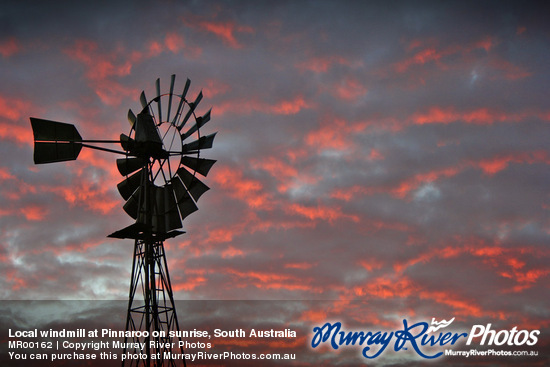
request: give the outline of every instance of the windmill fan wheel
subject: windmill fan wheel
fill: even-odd
[[[211,109],[203,115],[197,115],[196,110],[203,96],[201,90],[192,102],[187,96],[191,80],[187,79],[181,95],[174,93],[175,75],[171,75],[170,90],[166,93],[161,93],[160,79],[156,79],[156,96],[149,101],[143,91],[140,96],[141,109],[137,116],[132,110],[128,110],[128,117],[131,127],[129,135],[121,134],[121,144],[127,156],[117,160],[117,169],[126,178],[116,186],[126,202],[123,208],[137,223],[117,233],[112,237],[137,238],[146,234],[166,238],[184,233],[176,230],[182,227],[182,220],[197,209],[197,200],[210,188],[200,180],[199,176],[206,177],[210,169],[216,161],[201,157],[201,150],[212,148],[216,133],[204,136],[200,131],[210,119]]]

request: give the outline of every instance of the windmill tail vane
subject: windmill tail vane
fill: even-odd
[[[202,90],[193,101],[187,99],[190,83],[187,78],[181,94],[174,93],[175,75],[171,75],[169,92],[161,94],[160,79],[155,82],[156,96],[148,101],[143,90],[139,97],[140,111],[137,115],[130,109],[127,116],[130,126],[129,134],[120,133],[120,140],[84,140],[73,124],[30,117],[34,138],[34,164],[43,164],[76,160],[84,147],[121,155],[116,161],[117,169],[124,178],[116,187],[125,201],[123,209],[136,222],[109,235],[111,238],[134,239],[134,252],[126,324],[126,331],[145,330],[161,336],[155,337],[132,338],[131,342],[146,343],[149,359],[125,361],[131,365],[157,366],[185,364],[185,358],[150,359],[151,353],[172,356],[170,338],[162,336],[179,327],[164,249],[164,240],[183,234],[183,219],[198,209],[197,201],[210,188],[200,180],[199,176],[206,177],[216,160],[201,158],[201,151],[212,148],[216,134],[202,135],[201,130],[211,117],[211,109],[201,116],[195,113],[203,97]],[[119,148],[112,149],[97,144],[117,144]],[[181,347],[179,353],[184,354]]]

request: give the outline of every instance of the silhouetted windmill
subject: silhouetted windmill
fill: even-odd
[[[181,94],[174,93],[175,75],[171,75],[170,92],[161,94],[160,79],[156,79],[156,95],[152,100],[147,99],[143,91],[140,96],[141,110],[136,116],[132,110],[128,110],[128,119],[131,126],[129,135],[121,134],[119,140],[83,140],[74,125],[35,118],[30,118],[34,136],[34,163],[39,164],[75,160],[83,147],[125,155],[116,161],[119,172],[126,178],[116,186],[126,202],[122,208],[136,221],[129,226],[113,233],[109,237],[135,240],[126,327],[126,331],[147,331],[151,334],[161,334],[157,337],[132,338],[132,342],[146,342],[148,359],[129,360],[130,365],[156,366],[185,364],[185,359],[164,359],[164,352],[171,352],[169,331],[179,329],[171,284],[164,249],[164,240],[184,233],[181,229],[183,219],[198,209],[196,203],[200,197],[209,188],[197,178],[197,173],[205,177],[216,160],[200,158],[201,150],[211,148],[216,134],[202,136],[200,130],[210,119],[211,110],[198,117],[195,111],[202,98],[202,90],[191,103],[187,98],[190,82],[188,78]],[[116,143],[121,145],[123,152],[90,144]],[[159,353],[161,359],[150,360],[152,353]],[[136,296],[141,288],[143,299]],[[130,353],[143,353],[137,349]],[[150,341],[155,341],[154,346],[150,346]]]

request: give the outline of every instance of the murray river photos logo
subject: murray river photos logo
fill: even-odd
[[[431,324],[424,322],[418,322],[412,325],[404,318],[403,323],[403,329],[392,331],[345,331],[340,322],[326,323],[322,326],[314,326],[311,344],[312,348],[316,348],[321,345],[328,345],[336,350],[344,346],[354,346],[362,348],[361,353],[363,357],[370,359],[378,357],[392,347],[395,352],[412,350],[420,356],[427,359],[434,359],[442,356],[444,352],[440,350],[433,350],[439,347],[452,346],[463,341],[470,346],[473,342],[479,345],[496,346],[506,345],[510,346],[535,345],[538,341],[539,330],[518,330],[517,326],[509,330],[493,330],[490,323],[485,325],[473,325],[469,333],[463,332],[455,332],[444,330],[451,325],[455,318],[448,320],[437,321],[433,318]],[[475,341],[474,338],[482,338]]]

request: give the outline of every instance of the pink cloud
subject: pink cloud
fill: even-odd
[[[67,55],[73,59],[85,65],[87,69],[85,75],[98,96],[104,104],[115,106],[120,104],[123,98],[128,96],[137,95],[138,91],[134,89],[124,86],[113,80],[119,77],[123,77],[129,75],[132,69],[133,63],[138,61],[142,56],[138,53],[133,53],[131,57],[128,57],[126,50],[120,47],[110,53],[100,50],[99,45],[94,41],[82,39],[76,41],[73,46],[64,50]]]
[[[29,127],[25,127],[4,122],[0,120],[0,138],[7,140],[13,141],[19,145],[33,145],[33,136],[32,131],[29,123]]]
[[[0,138],[12,141],[20,145],[33,144],[33,135],[28,122],[26,113],[33,108],[32,107],[31,103],[20,99],[10,98],[0,96]]]
[[[20,200],[24,195],[29,194],[33,194],[37,192],[36,187],[32,184],[27,183],[18,178],[10,173],[8,169],[0,167],[0,180],[3,185],[4,183],[4,189],[2,195],[6,198],[14,202]]]
[[[454,176],[469,167],[477,167],[482,169],[485,174],[492,175],[506,168],[511,163],[533,164],[537,163],[550,164],[550,158],[546,152],[542,151],[526,152],[501,156],[485,159],[478,161],[464,161],[455,166],[448,167],[417,174],[410,178],[403,181],[396,186],[390,189],[391,193],[398,197],[403,198],[410,192],[416,189],[422,184],[428,182],[433,182],[442,178],[446,178]]]
[[[278,115],[294,115],[305,109],[313,108],[315,106],[310,102],[305,100],[303,96],[298,95],[290,99],[281,100],[270,103],[260,101],[252,97],[252,98],[240,100],[229,100],[221,103],[215,106],[215,110],[217,114],[222,115],[229,113],[233,113],[241,115],[247,115],[257,111],[264,113]]]
[[[185,47],[185,43],[184,38],[180,35],[174,32],[170,32],[166,34],[165,39],[165,44],[168,49],[169,50],[173,53],[177,53],[178,52]]]
[[[355,148],[351,138],[355,134],[364,131],[369,124],[368,122],[357,122],[353,123],[337,118],[333,120],[326,119],[319,129],[311,131],[306,135],[305,140],[306,144],[319,150],[331,149],[334,150],[345,151]]]
[[[381,267],[385,264],[382,261],[372,258],[368,259],[365,259],[359,260],[359,264],[364,268],[369,271],[374,271],[372,270],[383,268]]]
[[[99,46],[97,42],[83,39],[76,41],[73,47],[65,49],[65,53],[72,58],[85,64],[88,68],[87,77],[93,80],[103,79],[109,76],[127,76],[131,71],[132,65],[129,60],[123,60],[121,56],[123,49],[110,54],[99,51]]]
[[[212,179],[218,186],[225,189],[231,196],[244,202],[249,206],[253,208],[259,208],[267,210],[272,209],[274,204],[270,195],[264,191],[263,185],[260,181],[251,179],[244,177],[242,172],[235,167],[231,168],[226,166],[217,167],[217,168],[214,172]]]
[[[225,228],[216,228],[209,231],[209,236],[208,234],[207,242],[221,243],[228,242],[232,241],[232,240],[236,233],[233,230]]]
[[[380,151],[376,149],[372,148],[370,153],[369,155],[369,159],[372,160],[383,160],[384,158],[384,157]]]
[[[62,185],[50,186],[45,185],[39,188],[40,191],[47,192],[51,192],[57,194],[72,206],[80,206],[102,214],[110,214],[115,208],[123,205],[123,199],[117,196],[111,195],[111,190],[117,183],[123,179],[118,172],[112,156],[106,155],[102,152],[94,151],[84,148],[78,158],[80,164],[67,167],[72,170],[71,174],[75,176],[71,185],[67,186]],[[88,178],[89,166],[104,167],[108,173],[101,184]]]
[[[284,115],[292,115],[297,113],[301,111],[302,109],[311,107],[309,106],[311,105],[307,103],[302,96],[297,96],[294,100],[290,100],[282,101],[277,104],[270,107],[269,110],[275,114]]]
[[[448,167],[423,173],[419,173],[408,179],[403,181],[398,185],[390,189],[390,192],[397,197],[404,198],[409,192],[418,188],[422,183],[431,182],[435,181],[443,177],[451,177],[455,175],[461,171],[461,169],[456,167]]]
[[[231,258],[237,256],[243,256],[244,254],[244,252],[243,251],[232,246],[230,246],[222,252],[222,258]]]
[[[492,79],[498,79],[502,78],[513,81],[525,78],[533,75],[533,73],[520,66],[512,64],[512,63],[504,59],[494,57],[489,64],[492,69],[490,77]]]
[[[516,113],[508,113],[487,108],[481,108],[465,111],[458,111],[453,107],[444,107],[434,106],[429,108],[427,112],[422,113],[418,112],[412,115],[409,120],[413,123],[421,125],[426,124],[447,124],[460,121],[473,124],[488,125],[498,122],[522,122],[529,118],[538,118],[549,122],[548,112],[540,112],[524,111]]]
[[[485,311],[473,300],[468,298],[462,297],[454,291],[438,290],[430,290],[406,276],[403,275],[398,278],[390,277],[378,277],[370,280],[366,285],[352,287],[351,292],[356,296],[389,300],[406,298],[407,299],[418,297],[420,299],[428,299],[432,302],[444,305],[453,309],[454,314],[464,316],[471,316],[496,315],[496,313],[491,311]]]
[[[293,269],[306,270],[311,268],[315,265],[310,263],[304,262],[300,262],[298,263],[286,263],[284,267],[289,269]]]
[[[453,177],[469,168],[474,168],[481,169],[483,173],[489,176],[493,175],[505,169],[512,163],[521,164],[543,164],[550,165],[550,157],[546,151],[533,151],[531,152],[522,152],[502,154],[493,157],[476,160],[462,160],[455,165],[418,173],[403,179],[399,182],[384,186],[373,186],[355,185],[344,188],[336,188],[330,193],[330,197],[345,201],[349,201],[358,195],[371,195],[379,193],[388,193],[398,198],[407,198],[410,193],[416,190],[422,185],[426,183],[435,182],[441,179]]]
[[[482,38],[472,44],[468,47],[466,49],[467,52],[471,52],[479,49],[483,49],[487,52],[488,52],[495,47],[498,43],[498,41],[493,37],[488,36],[484,38]]]
[[[420,83],[424,85],[426,81],[424,76],[419,76],[421,71],[426,72],[426,68],[420,69],[421,66],[435,64],[439,69],[444,70],[451,68],[461,68],[469,71],[474,68],[479,70],[479,76],[484,76],[491,80],[502,79],[513,81],[532,76],[532,72],[519,65],[515,65],[492,51],[499,42],[493,37],[488,36],[465,45],[456,45],[438,46],[436,41],[432,40],[423,41],[419,40],[413,40],[406,48],[407,53],[415,52],[413,55],[406,58],[393,64],[392,69],[396,72],[401,74],[416,66],[414,74],[410,77],[418,79]],[[484,56],[474,53],[480,50],[484,50],[485,54]],[[479,64],[486,66],[480,69]]]
[[[198,287],[207,284],[206,271],[202,269],[193,269],[187,268],[185,271],[185,278],[182,282],[175,279],[177,281],[172,281],[172,287],[173,291],[192,291]]]
[[[367,89],[358,79],[349,77],[343,79],[340,83],[335,85],[333,91],[334,95],[341,99],[345,101],[356,101],[367,94]]]
[[[77,40],[72,47],[66,48],[63,52],[73,59],[85,65],[86,69],[85,75],[94,90],[103,103],[113,106],[118,106],[124,97],[138,96],[139,90],[121,84],[117,80],[130,74],[134,65],[157,56],[166,51],[178,53],[184,50],[189,52],[189,56],[196,57],[201,54],[201,49],[187,46],[182,36],[174,32],[167,32],[163,39],[149,41],[145,43],[144,50],[128,50],[123,46],[118,46],[111,50],[103,50],[97,42],[86,39]]]
[[[473,238],[474,239],[458,239],[462,243],[437,249],[431,248],[415,257],[402,262],[397,262],[393,265],[396,272],[401,274],[407,269],[417,264],[426,264],[437,259],[450,259],[462,256],[472,259],[480,259],[485,266],[496,274],[511,280],[516,284],[511,285],[510,289],[503,292],[519,292],[532,287],[538,282],[550,274],[550,267],[528,268],[525,267],[527,259],[546,255],[536,248],[526,247],[515,248],[503,247],[486,241]]]
[[[176,32],[167,32],[165,36],[163,41],[151,41],[149,48],[149,56],[157,56],[161,53],[167,50],[173,53],[173,54],[177,54],[184,51],[186,57],[195,58],[199,57],[203,50],[199,47],[192,46],[186,43],[183,36]]]
[[[287,206],[286,209],[287,212],[300,215],[314,221],[319,220],[327,221],[331,223],[337,220],[341,219],[350,220],[357,223],[361,220],[357,215],[347,214],[342,212],[341,208],[337,207],[332,207],[319,205],[315,206],[307,206],[295,203],[294,203]]]
[[[0,42],[0,55],[1,55],[5,58],[7,58],[17,53],[21,50],[21,45],[19,41],[13,37],[11,37]]]
[[[415,55],[410,58],[395,64],[395,70],[400,73],[403,73],[413,65],[421,65],[426,63],[430,61],[439,61],[443,55],[442,53],[437,51],[433,48],[428,48],[417,52]]]
[[[384,192],[380,188],[368,187],[361,185],[354,185],[347,188],[336,188],[330,193],[330,197],[341,200],[345,201],[349,201],[353,198],[359,195],[371,195],[380,192]]]
[[[10,173],[8,169],[4,167],[0,167],[0,179],[1,181],[17,179],[16,178],[13,174]]]
[[[327,56],[320,56],[312,57],[303,62],[296,65],[297,69],[312,71],[318,73],[324,73],[336,65],[341,65],[349,67],[358,67],[363,65],[363,63],[350,60],[347,59],[342,56],[332,55]]]
[[[263,170],[269,173],[274,179],[278,181],[278,188],[279,192],[286,192],[290,189],[294,188],[298,188],[304,185],[310,185],[315,184],[318,180],[318,178],[300,171],[292,165],[274,156],[270,156],[263,159],[254,159],[251,163],[254,168]]]
[[[249,285],[252,285],[260,289],[282,289],[294,291],[299,290],[314,293],[320,293],[324,290],[320,287],[317,287],[310,285],[311,279],[266,270],[262,271],[243,271],[231,268],[227,268],[222,271],[234,279],[233,281],[236,287],[245,287]]]
[[[216,80],[211,79],[207,80],[205,85],[203,88],[204,95],[210,98],[214,97],[218,95],[223,95],[227,93],[231,90],[231,86],[230,85],[225,83],[220,80]]]
[[[222,22],[202,20],[191,20],[185,19],[184,22],[193,28],[212,33],[221,39],[232,48],[237,49],[243,48],[243,45],[237,40],[236,33],[254,33],[254,29],[252,27],[244,25],[240,25],[232,21],[226,21]]]
[[[39,221],[45,218],[48,213],[48,209],[44,207],[36,205],[32,205],[30,206],[22,207],[20,210],[27,220],[34,221]]]
[[[396,298],[405,298],[418,292],[419,287],[406,277],[402,277],[398,279],[392,279],[384,277],[379,277],[375,279],[370,279],[368,283],[363,286],[357,286],[352,289],[353,293],[358,296],[364,296],[368,295],[369,297],[385,299]]]
[[[550,164],[550,157],[546,151],[536,151],[534,152],[526,152],[513,154],[508,154],[482,160],[472,163],[478,166],[488,175],[493,175],[507,168],[510,163],[518,163],[533,164],[537,163]]]
[[[159,55],[163,52],[163,45],[158,41],[154,40],[154,41],[149,42],[147,46],[147,55],[153,57],[155,57]],[[140,53],[139,58],[143,57]]]
[[[22,288],[25,289],[29,287],[27,281],[23,278],[19,276],[17,271],[13,269],[14,270],[9,270],[5,272],[5,278],[7,282],[12,285],[11,286],[12,290],[18,290]]]
[[[252,162],[254,168],[262,169],[270,173],[274,177],[281,177],[284,179],[295,177],[298,175],[298,170],[291,165],[273,156],[270,156],[266,158],[261,160],[257,159]]]
[[[420,40],[415,40],[407,46],[408,53],[416,49],[420,48],[420,50],[415,51],[414,55],[410,56],[404,60],[394,63],[392,66],[395,71],[399,73],[403,73],[412,67],[419,65],[421,66],[430,63],[435,63],[439,67],[444,69],[447,67],[442,61],[443,58],[454,55],[458,55],[463,59],[475,50],[482,49],[489,52],[496,42],[492,37],[486,37],[467,45],[449,45],[442,47],[437,47],[432,39],[427,42]],[[426,43],[429,43],[429,46],[422,46]]]
[[[110,191],[106,188],[95,187],[83,181],[80,185],[68,187],[45,187],[46,190],[60,195],[65,201],[72,205],[83,206],[103,214],[108,214],[116,207],[121,205],[122,201],[118,199],[110,199],[106,192]]]
[[[16,216],[23,217],[29,221],[40,221],[44,219],[50,213],[47,207],[40,205],[26,205],[24,206],[20,206],[15,209],[3,208],[5,209],[0,210],[0,216]]]

